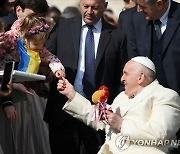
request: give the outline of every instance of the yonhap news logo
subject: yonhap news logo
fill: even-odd
[[[128,136],[118,136],[115,142],[115,143],[119,150],[120,148],[121,152],[122,150],[126,150],[130,145],[130,137]]]
[[[128,136],[118,136],[116,139],[115,143],[118,149],[122,151],[127,149],[130,148],[128,147],[132,145],[143,146],[165,146],[169,145],[174,146],[179,146],[180,144],[180,140],[158,140],[138,139],[139,140],[135,139],[130,139],[130,137]]]

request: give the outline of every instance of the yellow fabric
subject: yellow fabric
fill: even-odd
[[[34,51],[30,49],[26,46],[25,47],[27,51],[27,53],[30,57],[30,59],[28,67],[26,72],[31,73],[37,74],[39,70],[39,68],[41,61],[39,53],[40,52]]]

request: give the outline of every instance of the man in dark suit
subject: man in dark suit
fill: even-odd
[[[138,8],[137,7],[138,12],[133,13],[131,17],[132,17],[129,35],[130,41],[128,46],[129,52],[129,59],[138,55],[148,56],[155,64],[157,72],[157,78],[162,85],[166,87],[170,88],[176,91],[180,94],[180,53],[180,40],[179,42],[180,34],[180,4],[173,1],[167,0],[137,0]],[[158,31],[157,24],[156,24],[159,18],[160,22],[159,26],[161,35],[159,37],[157,31]]]
[[[124,6],[123,10],[127,10],[134,7],[135,6],[136,6],[135,0],[124,0]]]
[[[85,44],[86,46],[85,40],[89,25],[93,25],[92,29],[94,37],[95,48],[95,76],[94,91],[98,89],[102,85],[106,85],[109,89],[110,93],[109,102],[112,103],[112,99],[117,95],[119,91],[121,71],[124,64],[127,60],[125,55],[123,55],[126,51],[126,39],[124,34],[107,23],[102,18],[103,12],[107,7],[107,2],[104,0],[80,0],[80,5],[82,17],[60,20],[58,24],[54,28],[49,38],[46,43],[46,47],[51,51],[58,56],[65,68],[66,77],[75,87],[78,92],[86,97],[86,98],[91,99],[91,95],[90,97],[85,94],[83,79],[86,71]],[[99,136],[99,134],[94,132],[91,127],[87,127],[82,123],[61,110],[67,100],[64,96],[58,93],[57,88],[57,81],[55,78],[51,84],[49,96],[45,112],[44,119],[49,125],[49,133],[51,150],[53,154],[65,153],[66,154],[76,154],[97,153],[99,147],[103,142]]]
[[[134,11],[135,12],[137,8],[135,7],[128,9],[121,12],[120,11],[118,22],[118,28],[123,30],[127,33],[129,30],[129,26],[132,26],[130,25],[131,13],[132,15]]]
[[[118,25],[117,27],[126,34],[127,40],[127,45],[129,48],[128,43],[130,42],[129,39],[129,35],[131,23],[130,20],[131,22],[131,17],[134,12],[136,12],[137,8],[138,7],[132,7],[134,8],[127,9],[123,11],[119,14]],[[127,54],[128,56],[128,53]]]
[[[170,88],[174,90],[180,94],[180,52],[180,4],[170,0],[137,0],[137,11],[139,12],[134,12],[131,17],[131,24],[128,38],[128,54],[129,58],[136,57],[134,56],[140,55],[149,57],[154,63],[157,71],[157,78],[160,83],[164,86]],[[177,136],[178,140],[180,137],[180,131],[178,131]]]

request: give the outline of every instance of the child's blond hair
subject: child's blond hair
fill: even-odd
[[[30,40],[37,41],[43,39],[47,39],[48,36],[52,28],[51,28],[48,20],[47,20],[43,17],[39,17],[35,14],[31,14],[27,16],[26,16],[20,28],[21,35],[21,39],[25,40],[26,38],[29,42]]]

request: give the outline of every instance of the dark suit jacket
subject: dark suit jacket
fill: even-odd
[[[5,31],[6,31],[10,30],[13,23],[17,20],[17,16],[15,11],[10,14],[6,16],[3,16],[2,19],[5,24]]]
[[[170,88],[176,91],[180,94],[180,4],[172,1],[170,11],[168,17],[168,21],[167,26],[164,37],[164,41],[162,51],[162,59],[166,77]],[[128,43],[128,47],[129,53],[128,51],[129,59],[138,55],[147,56],[151,59],[152,45],[152,24],[151,22],[146,20],[143,13],[134,12],[132,16],[131,25],[129,34],[130,42]]]
[[[115,28],[107,23],[103,19],[102,24],[102,31],[100,37],[96,59],[96,90],[102,85],[106,85],[109,89],[110,93],[110,101],[112,104],[112,99],[119,93],[120,79],[122,71],[123,66],[127,60],[127,56],[125,55],[126,51],[126,39],[124,33],[120,32],[119,30],[115,30]],[[82,23],[81,17],[76,17],[76,18],[60,20],[58,24],[54,28],[49,38],[46,43],[46,46],[48,50],[53,52],[61,61],[65,68],[66,77],[73,85],[76,76],[78,65],[79,52],[80,40],[80,35]],[[52,124],[61,125],[64,120],[68,117],[68,114],[61,110],[67,100],[66,97],[58,93],[57,88],[57,81],[56,79],[52,81],[50,91],[49,97],[48,99],[44,117],[44,120]]]
[[[132,7],[134,8],[131,8],[121,12],[119,15],[118,24],[118,28],[126,32],[126,35],[129,31],[129,29],[131,25],[130,24],[131,17],[132,13],[136,12],[137,7]]]

